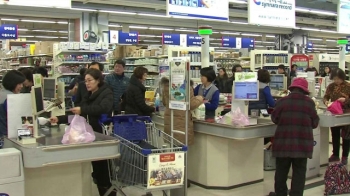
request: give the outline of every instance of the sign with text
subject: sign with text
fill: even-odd
[[[5,5],[21,6],[40,7],[45,7],[58,8],[62,8],[71,9],[71,0],[61,0],[57,1],[51,0],[31,0],[33,1],[25,0],[0,0],[0,5],[4,4]]]
[[[226,21],[230,20],[229,19],[229,0],[166,0],[167,2],[167,15],[169,16],[178,17],[182,17],[206,19]]]
[[[163,33],[162,36],[162,44],[166,45],[170,45],[181,46],[186,47],[187,45],[187,35],[185,34],[167,34]]]
[[[201,46],[202,44],[202,37],[198,35],[187,35],[187,46]]]
[[[138,39],[138,32],[132,32],[126,33],[121,31],[117,31],[111,30],[109,32],[109,43],[116,44],[138,44],[139,40]]]
[[[294,28],[296,23],[295,10],[295,0],[248,0],[248,20],[249,24],[263,25],[268,26],[285,27]]]
[[[254,39],[252,38],[247,38],[229,37],[222,37],[222,47],[233,48],[239,49],[242,48],[249,48],[253,49],[254,47]]]
[[[17,39],[18,37],[18,26],[13,24],[4,24],[0,26],[0,39]]]
[[[171,86],[169,90],[169,94],[170,99],[169,106],[170,109],[179,110],[187,110],[186,95],[187,97],[186,86],[187,82],[186,79],[186,75],[188,71],[187,63],[189,63],[190,59],[189,57],[174,57],[171,61],[169,65],[170,65],[170,82]]]
[[[350,1],[348,0],[339,0],[338,5],[338,10],[337,25],[337,29],[339,33],[341,33],[348,34],[350,31],[349,14],[350,16]]]

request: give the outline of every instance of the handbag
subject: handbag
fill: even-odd
[[[338,101],[333,102],[330,106],[328,106],[327,110],[331,112],[334,115],[338,115],[343,114],[342,102],[341,104],[341,102],[337,100]]]

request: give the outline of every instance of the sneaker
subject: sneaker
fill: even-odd
[[[336,156],[332,155],[329,159],[329,162],[336,162],[340,161],[340,158]]]
[[[342,157],[341,163],[344,165],[347,165],[348,163],[348,157]]]

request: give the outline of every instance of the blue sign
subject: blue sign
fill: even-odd
[[[348,51],[349,53],[350,49],[350,44],[346,44],[346,51]],[[347,36],[347,39],[349,43],[350,41],[350,36]]]
[[[198,35],[187,35],[187,46],[201,46],[202,41],[202,37]]]
[[[18,37],[18,26],[13,24],[4,24],[0,26],[0,39],[17,39]]]
[[[164,34],[163,32],[162,39],[162,44],[167,45],[180,45],[180,34]]]
[[[121,31],[119,31],[119,38],[118,40],[119,44],[138,44],[139,40],[138,39],[138,34],[139,36],[138,32],[133,32],[125,33]]]
[[[313,43],[312,42],[308,42],[307,45],[306,49],[307,47],[307,50],[313,50]]]
[[[255,44],[254,43],[254,39],[250,38],[245,38],[227,37],[222,37],[222,47],[235,48],[254,48]]]

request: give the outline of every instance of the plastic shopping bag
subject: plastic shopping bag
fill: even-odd
[[[235,110],[225,114],[219,121],[219,123],[224,124],[232,125],[237,127],[241,127],[249,125],[249,120],[247,116],[243,113],[241,112],[240,108],[238,108]]]
[[[93,142],[95,139],[95,135],[93,130],[91,126],[89,125],[84,117],[77,115],[75,115],[69,126],[66,130],[62,140],[63,145],[64,144],[69,144],[88,143]]]
[[[333,102],[332,104],[328,106],[327,110],[331,112],[332,114],[336,115],[343,114],[342,102],[341,104],[341,102],[337,100],[338,101]]]

